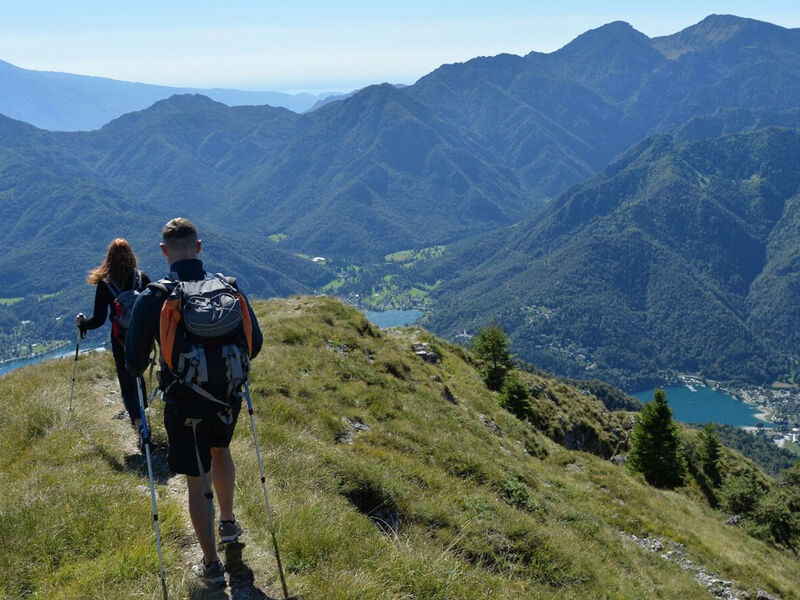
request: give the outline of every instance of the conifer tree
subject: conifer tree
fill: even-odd
[[[491,323],[488,328],[484,329],[479,328],[477,335],[473,343],[473,347],[479,357],[485,361],[488,365],[484,375],[484,379],[488,388],[495,391],[502,389],[507,372],[512,367],[511,355],[509,351],[509,339],[500,326],[496,323]]]
[[[700,459],[703,470],[716,488],[721,484],[721,478],[719,468],[719,462],[721,454],[721,445],[715,425],[712,423],[708,423],[700,435],[702,444],[700,450]]]
[[[631,436],[631,448],[628,455],[628,463],[631,468],[644,474],[645,478],[651,485],[662,488],[672,488],[682,485],[686,469],[686,463],[681,451],[681,444],[677,425],[673,419],[665,392],[659,388],[655,393],[652,401],[644,405],[639,419]]]

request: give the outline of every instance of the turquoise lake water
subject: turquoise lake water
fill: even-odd
[[[365,314],[369,320],[380,328],[384,328],[411,325],[423,316],[423,311],[417,310],[391,310],[387,311],[365,311]]]
[[[769,424],[758,419],[755,415],[758,411],[756,408],[741,401],[728,394],[705,387],[696,387],[695,393],[684,386],[672,386],[664,388],[674,419],[686,423],[695,423],[704,424],[709,422],[724,423],[739,427],[746,426],[753,426],[759,423]],[[643,402],[652,400],[655,389],[630,394]]]
[[[3,363],[0,363],[0,376],[7,374],[25,366],[37,364],[50,360],[68,357],[74,357],[75,349],[75,345],[65,347],[31,358],[27,358],[14,360]],[[80,350],[81,354],[102,347],[102,344],[96,343],[91,344],[82,345]]]

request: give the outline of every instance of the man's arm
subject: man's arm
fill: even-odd
[[[126,369],[134,376],[141,376],[149,364],[149,359],[154,339],[156,339],[156,329],[159,323],[162,300],[159,293],[148,288],[138,296],[133,308],[125,344],[125,361]]]
[[[247,304],[253,329],[252,334],[252,350],[250,358],[253,359],[259,354],[263,344],[263,335],[254,312],[250,304],[249,300],[245,297]]]

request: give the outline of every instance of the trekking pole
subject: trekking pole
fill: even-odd
[[[145,412],[144,400],[142,390],[142,381],[141,377],[137,377],[137,386],[138,392],[142,431],[141,433],[148,471],[150,489],[152,505],[153,519],[155,528],[159,570],[159,575],[161,582],[163,600],[168,600],[168,596],[166,582],[164,573],[158,515],[151,459],[150,447],[151,443],[150,438],[150,431]]]
[[[71,389],[69,401],[69,412],[73,412],[72,411],[73,398],[77,372],[77,364],[79,352],[80,344],[82,336],[80,327],[78,327],[76,347],[73,366],[72,379]]]
[[[254,419],[254,414],[249,387],[249,383],[245,379],[245,392],[253,435],[263,492],[265,500],[267,514],[270,533],[272,538],[278,568],[284,596],[284,600],[289,600],[289,595],[280,557],[274,526],[274,518],[269,501],[259,441]]]

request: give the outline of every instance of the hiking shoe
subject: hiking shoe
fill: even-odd
[[[220,560],[218,559],[209,564],[205,564],[205,560],[201,558],[201,562],[195,565],[191,569],[192,573],[208,585],[220,585],[224,587],[226,585],[225,574],[225,570]]]
[[[241,524],[235,519],[231,521],[225,521],[221,520],[219,524],[218,530],[220,538],[220,543],[236,542],[243,531]]]

